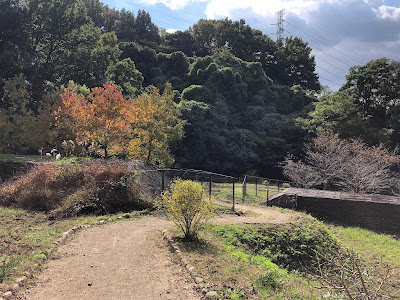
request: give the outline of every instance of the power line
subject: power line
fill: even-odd
[[[315,66],[318,68],[326,72],[339,79],[341,80],[344,79],[327,70],[319,66]]]
[[[340,85],[330,80],[319,75],[318,74],[319,78],[325,79],[324,80],[329,82],[330,82],[330,83],[339,87],[343,86],[341,85]]]
[[[358,63],[362,64],[361,62],[357,60],[343,52],[339,50],[334,47],[329,45],[320,39],[317,38],[303,30],[298,27],[287,21],[286,22],[287,24],[293,27],[307,35],[321,43],[331,48],[352,60],[356,61]]]

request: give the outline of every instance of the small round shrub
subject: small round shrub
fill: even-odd
[[[205,197],[205,194],[201,184],[188,180],[177,179],[177,180],[173,182],[169,191],[165,191],[162,197],[163,203],[169,217],[182,231],[186,239],[190,239],[195,237],[199,229],[213,216],[214,206],[211,200]]]

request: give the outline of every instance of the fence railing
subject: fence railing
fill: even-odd
[[[151,180],[145,180],[153,183],[153,190],[160,194],[166,189],[168,189],[173,180],[180,178],[184,180],[191,180],[200,183],[208,196],[213,197],[221,201],[232,203],[232,210],[235,210],[235,203],[241,202],[254,203],[268,198],[289,186],[289,182],[280,180],[263,178],[254,176],[235,177],[201,170],[189,169],[170,169],[147,170],[140,173],[148,174],[145,176],[151,176]]]
[[[286,181],[274,179],[259,177],[255,176],[245,175],[242,180],[242,202],[250,202],[259,201],[263,199],[267,199],[268,200],[270,196],[272,196],[289,187],[292,185],[289,181]]]

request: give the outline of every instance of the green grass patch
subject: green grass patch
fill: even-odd
[[[336,226],[329,226],[330,230],[349,248],[360,254],[364,257],[369,259],[377,259],[386,261],[396,266],[400,267],[400,241],[392,236],[376,233],[372,231],[360,228]]]
[[[249,204],[256,203],[261,201],[267,198],[267,194],[270,197],[278,193],[278,185],[268,185],[258,184],[257,186],[254,184],[247,184],[245,199],[244,203]],[[232,183],[213,183],[212,188],[212,195],[219,200],[224,201],[231,202],[233,197],[233,187]],[[235,199],[236,203],[241,203],[243,200],[243,187],[241,183],[235,183]],[[284,189],[280,186],[279,192]]]
[[[0,154],[0,160],[2,160],[10,162],[22,162],[30,160],[39,160],[41,156],[37,155],[25,155],[7,154]]]

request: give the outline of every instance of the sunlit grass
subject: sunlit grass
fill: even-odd
[[[246,186],[246,191],[245,196],[243,193],[243,185],[240,183],[235,183],[235,203],[243,203],[243,195],[244,197],[244,203],[255,203],[259,202],[280,192],[285,189],[281,186],[278,188],[278,186],[273,184],[269,185],[255,184],[248,183]],[[218,199],[223,201],[227,201],[231,202],[233,194],[233,183],[214,183],[212,186],[212,195]],[[210,189],[207,187],[208,191]]]
[[[369,230],[355,227],[348,227],[336,226],[330,225],[330,230],[347,246],[370,260],[373,259],[381,259],[399,267],[400,267],[400,241],[395,239],[391,236],[383,234],[379,234]]]

